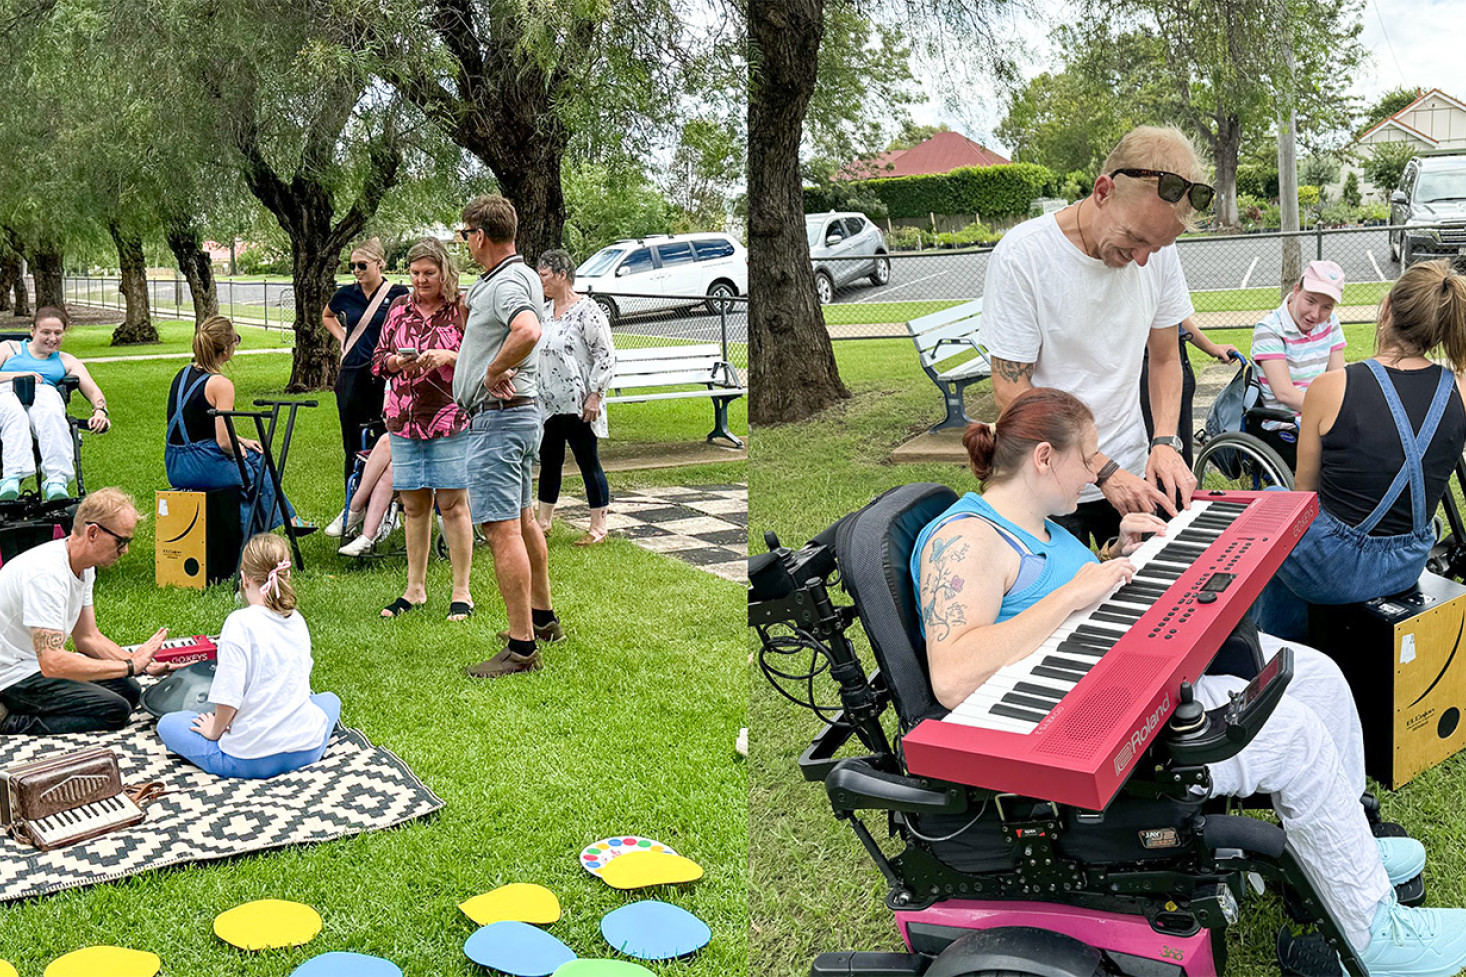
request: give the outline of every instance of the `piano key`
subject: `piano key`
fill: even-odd
[[[1028,695],[1049,698],[1056,702],[1063,698],[1067,694],[1067,690],[1061,690],[1053,687],[1030,682],[1019,682],[1014,685],[1014,691]]]
[[[1030,722],[1035,726],[1047,717],[1047,713],[1039,712],[1000,703],[993,706],[990,712],[994,715]]]
[[[1001,701],[1006,704],[1022,708],[1027,708],[1046,715],[1056,703],[1054,700],[1040,698],[1024,695],[1016,692],[1005,695]]]
[[[1137,609],[1134,614],[1114,609],[1098,609],[1090,615],[1091,619],[1123,624],[1135,624],[1144,613]]]
[[[1032,674],[1036,676],[1064,681],[1070,680],[1073,676],[1068,671],[1043,665],[1038,665],[1032,669]]]
[[[1047,656],[1042,663],[1046,666],[1060,668],[1082,674],[1087,673],[1095,662],[1086,662],[1056,654]]]
[[[1054,650],[1073,655],[1086,655],[1096,658],[1102,657],[1105,652],[1109,650],[1108,646],[1103,648],[1077,642],[1070,638],[1059,644]]]

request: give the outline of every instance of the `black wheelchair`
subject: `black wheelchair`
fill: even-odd
[[[760,639],[759,666],[783,696],[814,711],[827,723],[798,762],[805,780],[823,783],[836,818],[849,824],[889,886],[885,904],[894,914],[908,952],[823,952],[812,963],[811,977],[1096,977],[1100,975],[1171,976],[1226,973],[1226,931],[1261,880],[1281,891],[1298,926],[1283,926],[1276,945],[1285,974],[1367,973],[1290,850],[1281,826],[1236,812],[1239,801],[1207,798],[1207,764],[1237,753],[1251,737],[1234,734],[1217,747],[1223,712],[1253,702],[1245,728],[1256,733],[1291,676],[1291,652],[1284,651],[1272,687],[1206,714],[1182,686],[1177,714],[1151,743],[1119,793],[1101,812],[909,774],[898,737],[945,712],[932,694],[908,565],[919,531],[957,498],[945,485],[913,484],[893,489],[792,552],[767,533],[770,552],[749,558],[749,618]],[[1263,664],[1254,633],[1241,626],[1218,655],[1249,658],[1255,670]],[[888,858],[862,819],[863,812],[884,813],[889,833],[904,847]],[[859,620],[878,668],[868,674],[846,632]],[[826,675],[838,685],[840,706],[816,704],[816,683]],[[1381,823],[1372,796],[1361,798],[1377,835],[1402,833],[1398,826]],[[880,721],[889,706],[895,710],[895,741]],[[854,601],[840,606],[831,596],[837,583]],[[1414,904],[1425,896],[1418,877],[1415,891],[1400,894]]]
[[[1240,363],[1238,373],[1218,395],[1202,429],[1194,434],[1200,449],[1194,461],[1193,472],[1197,479],[1197,490],[1232,490],[1255,491],[1276,487],[1291,490],[1293,486],[1293,470],[1277,450],[1253,433],[1268,421],[1293,422],[1294,417],[1291,411],[1260,406],[1261,389],[1252,363],[1238,351],[1232,354]]]

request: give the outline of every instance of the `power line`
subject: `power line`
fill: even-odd
[[[1371,4],[1375,10],[1377,18],[1380,24],[1382,35],[1397,67],[1402,85],[1407,84],[1407,81],[1385,27],[1384,21],[1379,9],[1377,0],[1371,0]]]

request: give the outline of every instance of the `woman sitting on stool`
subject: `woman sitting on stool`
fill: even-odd
[[[74,445],[65,405],[58,387],[65,376],[77,377],[81,392],[94,407],[87,428],[99,434],[111,427],[104,396],[80,360],[59,350],[69,321],[64,310],[48,306],[36,311],[28,343],[13,341],[0,343],[0,443],[3,447],[3,475],[0,479],[0,501],[15,500],[19,494],[21,480],[36,472],[32,434],[41,451],[42,489],[46,501],[68,498],[68,485],[75,473]],[[28,408],[16,394],[17,379],[29,377],[34,397]]]
[[[212,316],[196,332],[193,340],[194,360],[174,377],[168,397],[168,420],[164,460],[169,481],[174,489],[203,491],[242,486],[224,418],[208,416],[210,408],[228,412],[235,407],[235,385],[219,371],[232,357],[240,339],[228,317]],[[258,529],[268,530],[281,526],[286,518],[295,519],[294,510],[283,497],[277,507],[274,486],[265,469],[261,444],[254,440],[238,437],[251,482],[261,484],[254,526],[249,525],[250,510],[247,493],[241,494],[241,531],[247,535]],[[297,532],[315,529],[296,523]]]

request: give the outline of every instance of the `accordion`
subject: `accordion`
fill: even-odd
[[[123,788],[116,754],[105,747],[90,748],[48,756],[0,771],[0,824],[17,840],[47,851],[141,822],[145,816],[138,803]]]

